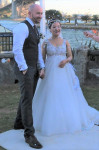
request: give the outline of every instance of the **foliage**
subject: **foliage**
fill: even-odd
[[[97,25],[97,21],[99,20],[99,16],[97,15],[93,15],[93,16],[92,20],[96,23],[94,24]]]
[[[62,15],[59,11],[52,9],[48,10],[46,12],[46,18],[47,20],[51,19],[55,19],[62,20]]]
[[[62,16],[62,19],[67,21],[67,19],[69,24],[72,18],[72,16],[70,15],[66,15],[66,14]]]
[[[96,44],[94,44],[93,45],[92,40],[88,41],[90,42],[86,41],[84,45],[88,47],[88,49],[89,47],[91,51],[91,49],[94,50],[99,50],[99,48],[96,47]]]
[[[86,21],[86,24],[89,19],[90,21],[90,16],[88,15],[84,15],[80,17],[82,18],[81,19],[85,21]]]

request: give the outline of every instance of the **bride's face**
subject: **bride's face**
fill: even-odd
[[[56,22],[52,24],[50,31],[51,32],[53,36],[59,36],[61,31],[61,26],[59,22]]]

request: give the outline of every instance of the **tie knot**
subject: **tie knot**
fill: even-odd
[[[36,25],[35,24],[33,27],[36,31],[37,29]]]

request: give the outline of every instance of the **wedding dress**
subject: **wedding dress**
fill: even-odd
[[[43,146],[42,150],[99,150],[99,128],[98,126],[94,126],[95,123],[99,124],[99,111],[96,110],[88,105],[84,97],[80,87],[79,85],[79,81],[76,75],[75,74],[73,67],[70,63],[66,64],[64,68],[59,68],[58,66],[61,60],[62,60],[66,58],[66,49],[65,40],[61,46],[57,47],[53,46],[47,39],[47,57],[45,65],[45,77],[43,80],[39,80],[34,98],[33,103],[33,113],[34,125],[36,130],[35,134],[38,139]],[[0,146],[1,146],[8,150],[33,150],[26,142],[25,144],[24,135],[24,130],[10,130],[0,134]],[[83,132],[79,131],[83,130]],[[94,127],[91,129],[89,128]]]
[[[47,48],[46,50],[47,54],[47,58],[45,64],[45,78],[43,79],[39,79],[37,87],[33,101],[33,112],[34,126],[36,130],[37,131],[38,131],[43,135],[47,135],[47,136],[66,133],[71,133],[78,132],[83,130],[87,130],[93,127],[95,123],[96,124],[99,124],[99,111],[98,111],[93,108],[89,106],[83,95],[82,91],[80,87],[78,78],[75,73],[74,70],[73,66],[69,63],[68,63],[63,67],[65,68],[59,68],[58,66],[61,61],[65,59],[66,59],[66,41],[64,40],[63,44],[60,46],[56,46],[52,45],[50,41],[46,39]]]

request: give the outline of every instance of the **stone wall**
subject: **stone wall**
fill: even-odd
[[[76,72],[77,75],[79,79],[81,84],[90,84],[88,83],[95,84],[99,84],[99,50],[90,50],[89,48],[85,47],[80,47],[80,48],[73,51],[74,58],[73,59],[73,64],[75,68]]]
[[[92,82],[94,84],[99,84],[99,50],[97,50],[91,51],[93,50],[90,51],[89,49],[88,53],[88,57],[87,70],[87,79],[85,79],[89,82]]]
[[[14,63],[13,54],[11,53],[6,54],[8,53],[0,53],[0,84],[3,84],[14,83],[15,79],[14,71],[13,66]],[[9,59],[10,61],[11,62],[6,61],[8,62],[2,63],[3,60],[2,59],[6,60]]]
[[[89,82],[91,82],[96,84],[98,83],[99,85],[99,51],[97,51],[95,52],[94,50],[90,52],[89,48],[81,47],[75,50],[73,50],[73,56],[74,54],[73,62],[72,62],[74,66],[75,70],[75,72],[77,75],[79,79],[81,84],[85,84]],[[0,84],[11,83],[11,84],[15,82],[14,68],[14,64],[13,53],[0,53]],[[8,59],[6,58],[10,58],[10,62],[8,62],[2,63],[1,61],[3,58]]]
[[[79,79],[81,84],[84,84],[87,77],[87,68],[88,56],[87,58],[88,54],[88,50],[90,49],[83,47],[81,47],[73,51],[73,63],[75,70],[76,73]]]

